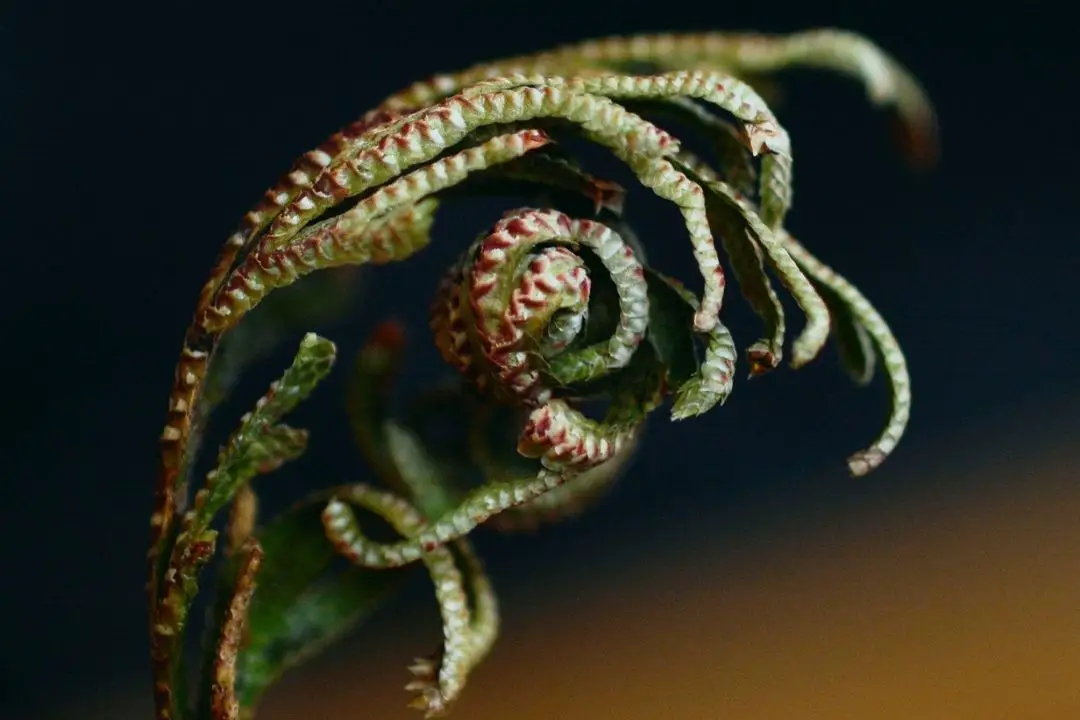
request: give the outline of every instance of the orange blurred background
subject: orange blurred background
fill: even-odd
[[[670,540],[632,560],[590,567],[584,582],[558,557],[536,568],[529,596],[495,580],[503,602],[504,629],[492,655],[476,670],[452,716],[466,720],[637,719],[829,719],[1055,720],[1080,717],[1080,581],[1080,490],[1076,469],[1080,452],[1067,441],[1075,433],[1061,432],[1052,437],[1010,433],[958,439],[909,462],[906,486],[899,477],[884,493],[869,493],[773,526],[761,526],[709,545],[709,528],[691,529],[667,517]],[[439,636],[434,606],[419,600],[385,614],[342,646],[288,676],[266,698],[259,717],[264,720],[303,718],[415,718],[420,714],[406,708],[407,660],[431,651]],[[135,717],[145,701],[142,685],[81,707],[80,717]],[[1059,421],[1043,418],[1044,427],[1072,428],[1063,412]]]
[[[895,457],[863,481],[845,478],[842,457],[874,434],[885,415],[885,383],[855,392],[830,357],[800,371],[740,384],[723,411],[677,425],[658,418],[633,469],[609,499],[579,520],[522,538],[476,533],[502,604],[504,628],[493,653],[473,674],[452,719],[1075,720],[1080,717],[1080,445],[1078,344],[1077,138],[1066,118],[1067,67],[1077,68],[1075,27],[1033,2],[1004,11],[942,3],[697,3],[640,13],[632,4],[545,0],[518,21],[519,3],[371,0],[341,6],[260,3],[215,3],[212,14],[179,11],[169,3],[22,3],[17,23],[0,20],[0,50],[18,61],[0,65],[0,89],[14,88],[10,132],[12,239],[5,247],[4,406],[13,427],[0,444],[5,496],[0,515],[6,541],[0,663],[0,719],[142,720],[152,715],[144,594],[147,523],[167,390],[194,299],[219,246],[246,209],[295,157],[393,92],[428,74],[591,37],[666,29],[790,31],[831,25],[861,32],[901,59],[926,85],[942,119],[942,165],[930,174],[905,171],[857,85],[813,72],[785,75],[779,111],[798,149],[793,229],[872,298],[904,346],[915,382],[912,423]],[[266,698],[260,719],[418,720],[404,689],[410,658],[433,651],[440,636],[431,590],[418,570],[414,584],[348,641],[283,680]],[[401,377],[402,388],[425,386],[445,368],[424,329],[436,281],[473,237],[509,206],[494,198],[490,208],[464,200],[435,225],[438,238],[417,262],[387,266],[365,277],[357,312],[326,330],[347,356],[389,312],[405,322],[419,351]],[[341,372],[296,415],[319,447],[259,488],[268,508],[329,484],[362,479],[341,407]],[[627,213],[656,267],[686,280],[699,278],[674,209],[632,181],[639,192]],[[274,357],[248,375],[219,416],[225,433],[289,360]],[[761,328],[731,287],[731,328],[740,344]]]

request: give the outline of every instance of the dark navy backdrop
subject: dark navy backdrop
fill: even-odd
[[[528,568],[582,562],[557,578],[587,580],[592,563],[649,563],[646,543],[707,538],[712,544],[870,496],[933,489],[905,471],[917,459],[1009,452],[985,439],[1015,432],[1052,433],[1079,391],[1076,364],[1075,137],[1070,103],[1078,60],[1065,27],[1035,3],[1012,6],[1008,15],[938,3],[686,3],[685,15],[664,15],[680,3],[621,4],[605,17],[603,2],[530,2],[439,3],[355,3],[337,14],[314,3],[258,4],[250,15],[225,2],[200,8],[146,3],[16,4],[0,19],[4,183],[3,342],[4,416],[0,526],[5,548],[0,653],[0,716],[37,717],[59,696],[128,685],[148,689],[142,572],[157,445],[173,365],[196,293],[220,245],[242,213],[293,158],[397,88],[433,72],[592,36],[655,30],[757,29],[777,32],[830,24],[864,32],[900,58],[923,80],[942,117],[944,163],[932,174],[911,173],[891,146],[883,116],[868,107],[859,88],[841,79],[804,72],[792,73],[779,114],[792,133],[798,165],[792,225],[801,238],[862,287],[888,318],[909,354],[916,394],[913,424],[896,457],[871,478],[855,484],[843,475],[844,454],[870,439],[885,411],[884,387],[860,391],[846,384],[831,353],[809,369],[740,382],[726,408],[679,426],[656,421],[635,469],[611,499],[587,519],[531,537],[487,537],[481,542],[501,586],[514,598],[545,592],[551,577]],[[489,217],[488,207],[463,208],[460,234],[444,215],[438,243],[421,260],[367,274],[357,316],[328,331],[349,351],[384,314],[397,310],[413,327],[413,377],[424,381],[440,370],[422,322],[438,270]],[[327,389],[301,413],[318,432],[315,450],[293,473],[266,481],[272,501],[284,502],[305,488],[359,476],[334,392]],[[654,262],[692,279],[689,250],[674,215],[639,195],[635,221]],[[257,371],[228,412],[239,413],[282,365],[283,352]]]

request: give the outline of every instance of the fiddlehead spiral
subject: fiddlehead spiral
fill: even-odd
[[[848,459],[852,475],[867,474],[895,449],[909,417],[911,396],[905,360],[886,323],[860,292],[796,241],[785,224],[793,190],[793,149],[790,135],[756,87],[787,66],[818,67],[857,78],[875,104],[894,107],[904,129],[905,147],[919,163],[934,156],[934,115],[920,88],[896,61],[856,34],[824,30],[781,37],[731,34],[657,35],[594,41],[433,77],[395,95],[300,159],[254,206],[227,241],[200,293],[169,399],[150,549],[151,634],[158,718],[247,716],[273,678],[338,636],[390,589],[395,568],[422,564],[432,578],[445,632],[440,650],[412,664],[414,705],[432,716],[447,712],[495,638],[499,621],[494,592],[466,536],[484,522],[508,531],[574,515],[603,495],[633,456],[648,416],[671,399],[671,419],[687,419],[722,404],[734,387],[737,343],[723,323],[727,263],[764,330],[744,351],[752,375],[780,366],[787,324],[778,286],[789,292],[807,319],[791,347],[791,366],[806,365],[835,336],[848,374],[865,385],[880,356],[892,389],[892,414],[875,443]],[[512,190],[529,204],[508,211],[469,245],[436,287],[428,319],[439,355],[460,374],[460,384],[419,395],[419,412],[393,413],[387,390],[404,351],[404,331],[392,322],[381,325],[357,356],[349,391],[349,414],[359,447],[385,489],[364,483],[331,488],[260,527],[252,480],[303,453],[308,435],[280,421],[332,369],[336,346],[314,335],[305,336],[294,364],[240,423],[188,508],[187,484],[205,420],[230,383],[207,387],[223,341],[270,295],[329,268],[402,262],[428,246],[434,222],[459,195]],[[701,278],[701,294],[649,267],[644,248],[622,217],[626,191],[579,164],[562,139],[583,139],[607,149],[647,189],[679,210]],[[228,507],[226,554],[195,710],[184,693],[181,651],[201,570],[214,555],[217,537],[211,522]],[[697,157],[661,126],[670,117],[711,139],[712,157]],[[427,430],[442,419],[460,430],[458,442],[440,444]],[[390,527],[398,539],[381,541],[364,530],[375,517]],[[332,572],[335,555],[351,561],[349,571]]]

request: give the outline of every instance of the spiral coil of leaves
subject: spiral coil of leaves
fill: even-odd
[[[300,159],[259,201],[228,240],[199,296],[170,395],[152,529],[149,590],[157,717],[244,717],[278,675],[341,633],[390,588],[391,569],[421,562],[434,582],[446,636],[439,652],[412,665],[414,705],[432,716],[447,711],[498,634],[498,604],[466,536],[482,522],[510,530],[578,513],[615,481],[638,445],[646,417],[670,399],[672,419],[692,418],[722,404],[733,388],[737,342],[721,321],[727,280],[720,250],[764,332],[744,352],[755,376],[780,366],[787,324],[775,277],[807,317],[791,348],[791,366],[804,366],[835,336],[845,367],[856,383],[868,383],[879,354],[893,391],[891,417],[876,441],[847,461],[855,476],[876,468],[896,446],[909,417],[910,385],[902,352],[883,319],[855,287],[813,256],[784,226],[792,195],[792,139],[756,87],[777,70],[800,65],[836,71],[862,81],[873,103],[897,110],[914,160],[934,157],[934,115],[918,84],[892,58],[858,35],[826,29],[788,36],[721,34],[641,36],[594,41],[433,77],[395,95]],[[449,397],[470,438],[454,456],[425,442],[421,420],[399,420],[387,409],[386,390],[404,349],[399,327],[382,325],[356,359],[349,412],[359,445],[387,489],[363,484],[332,488],[259,527],[252,480],[303,453],[308,435],[280,422],[332,368],[337,348],[319,336],[306,335],[293,365],[241,422],[189,507],[187,484],[205,421],[223,393],[208,391],[240,370],[221,350],[251,311],[304,276],[340,267],[401,262],[424,250],[441,207],[458,194],[492,188],[516,188],[542,203],[510,210],[466,249],[436,288],[429,319],[436,347],[464,381]],[[563,136],[581,137],[609,150],[643,186],[679,209],[701,277],[701,296],[649,266],[640,243],[622,218],[623,188],[586,171],[558,141]],[[186,697],[182,648],[200,571],[213,558],[218,538],[211,521],[230,506],[226,551],[196,701]],[[669,117],[691,126],[712,141],[713,158],[697,157],[658,124]],[[358,512],[383,519],[400,538],[386,543],[368,536]],[[334,555],[350,559],[353,571],[330,575]],[[601,418],[590,417],[584,406],[597,399],[607,404]]]

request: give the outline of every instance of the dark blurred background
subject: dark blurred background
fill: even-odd
[[[15,3],[0,14],[4,223],[2,374],[7,418],[1,446],[3,567],[0,718],[146,718],[151,709],[143,587],[147,524],[166,394],[194,299],[221,243],[251,203],[300,154],[395,90],[434,72],[595,36],[665,30],[752,29],[775,32],[834,25],[864,33],[901,59],[924,83],[940,114],[944,155],[936,171],[913,173],[890,144],[885,119],[850,81],[810,72],[787,73],[778,114],[792,132],[798,164],[792,228],[875,301],[907,350],[916,388],[912,426],[895,457],[865,480],[847,479],[842,459],[874,436],[887,408],[883,382],[861,391],[848,384],[830,351],[810,368],[740,382],[725,408],[678,426],[656,418],[636,466],[607,501],[582,519],[526,537],[483,533],[478,540],[504,604],[505,632],[492,657],[476,672],[455,715],[464,718],[1080,718],[1080,464],[1076,322],[1076,129],[1073,89],[1080,74],[1072,27],[1049,2],[987,8],[926,2],[881,3],[621,3],[541,2],[290,4]],[[407,718],[404,663],[437,642],[436,613],[421,581],[352,640],[286,680],[266,701],[266,718]],[[413,262],[364,274],[355,314],[326,330],[348,354],[389,313],[408,321],[415,352],[410,371],[421,382],[442,373],[422,320],[439,271],[489,219],[485,209],[469,207],[457,221],[443,214],[435,245]],[[300,496],[306,488],[362,478],[333,383],[299,413],[317,436],[308,458],[263,484],[272,504]],[[656,265],[695,278],[676,217],[637,194],[629,211]],[[240,385],[222,420],[228,426],[278,373],[294,344],[292,339]],[[756,327],[735,317],[744,346]]]

